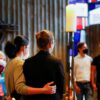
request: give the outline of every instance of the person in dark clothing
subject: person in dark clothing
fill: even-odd
[[[52,51],[54,46],[54,38],[52,33],[46,30],[44,30],[36,34],[37,45],[39,49],[39,51],[36,55],[32,57],[27,59],[24,64],[23,67],[23,72],[25,77],[26,83],[28,86],[37,87],[42,87],[44,83],[52,81],[54,82],[54,87],[56,84],[56,92],[55,94],[45,95],[46,94],[30,95],[24,96],[24,100],[62,100],[63,93],[64,89],[64,74],[63,65],[61,61],[53,56],[51,54]]]
[[[95,92],[97,89],[97,96],[98,100],[100,100],[100,55],[99,55],[97,56],[93,59],[91,70],[92,68],[91,73],[92,77],[91,75],[92,82],[91,80],[93,89]]]
[[[8,41],[5,46],[5,54],[8,55],[6,56],[10,58],[10,60],[11,61],[7,62],[7,67],[6,65],[5,70],[4,72],[6,85],[7,91],[7,95],[6,99],[8,100],[12,100],[12,98],[15,98],[17,100],[23,100],[23,95],[27,95],[42,94],[40,93],[45,94],[54,94],[56,91],[55,92],[56,88],[50,85],[54,83],[52,82],[46,84],[45,83],[43,87],[39,88],[31,87],[26,85],[25,83],[25,79],[23,73],[23,67],[22,69],[24,62],[23,58],[24,59],[26,58],[29,51],[29,47],[28,46],[29,42],[27,38],[23,36],[16,36],[14,40],[13,39],[13,43],[12,41]]]

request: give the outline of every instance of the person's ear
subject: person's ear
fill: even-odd
[[[21,46],[20,50],[23,51],[24,51],[25,47],[26,46]]]
[[[51,43],[49,41],[48,46],[48,48],[51,48]]]

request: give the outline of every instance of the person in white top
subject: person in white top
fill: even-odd
[[[91,76],[90,78],[91,74],[91,66],[92,58],[91,57],[87,55],[88,51],[88,47],[87,47],[86,43],[82,42],[78,44],[77,47],[78,51],[78,55],[74,58],[74,76],[75,80],[74,78],[75,82],[75,88],[76,92],[77,100],[83,100],[83,96],[85,96],[85,100],[92,100],[93,99],[92,94],[93,96],[91,87],[90,82]]]

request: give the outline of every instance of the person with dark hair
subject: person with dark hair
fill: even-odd
[[[77,100],[83,100],[83,95],[85,98],[85,100],[92,100],[93,98],[92,90],[91,85],[90,81],[91,83],[91,65],[92,59],[91,57],[87,55],[88,51],[88,49],[86,43],[82,42],[80,42],[77,46],[78,50],[78,54],[74,59],[74,74],[75,80],[74,78],[75,82],[75,88],[76,92]]]
[[[11,42],[7,42],[5,48],[5,52],[8,57],[11,58],[11,61],[8,62],[6,67],[5,70],[5,79],[7,90],[7,94],[9,99],[9,96],[13,97],[17,100],[21,100],[22,98],[21,94],[22,95],[26,95],[37,94],[53,94],[57,91],[55,91],[55,87],[51,86],[49,86],[53,84],[53,82],[49,82],[45,85],[44,86],[45,82],[42,87],[36,87],[36,88],[25,85],[25,79],[23,73],[23,67],[22,69],[24,62],[25,56],[27,55],[28,51],[28,41],[25,37],[19,36],[18,36],[15,38],[13,43]]]
[[[51,81],[54,81],[54,83],[56,86],[56,93],[51,95],[37,94],[39,95],[30,95],[30,96],[28,95],[24,97],[24,100],[62,100],[64,84],[64,74],[63,65],[61,61],[53,56],[54,55],[51,55],[54,45],[54,38],[53,33],[47,30],[42,30],[44,31],[41,31],[36,34],[36,38],[37,44],[39,51],[35,56],[33,56],[30,58],[26,60],[25,61],[24,65],[23,66],[23,70],[27,86],[28,85],[34,87],[42,87],[44,83]]]

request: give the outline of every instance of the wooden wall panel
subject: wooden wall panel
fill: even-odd
[[[100,54],[100,25],[94,25],[90,26],[86,28],[87,38],[87,43],[88,43],[91,56],[94,57]]]

